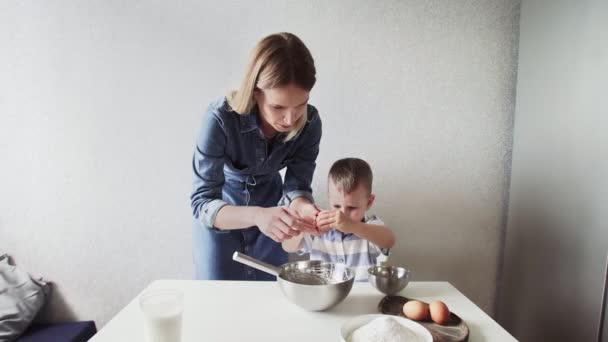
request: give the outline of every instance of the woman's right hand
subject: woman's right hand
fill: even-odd
[[[299,233],[315,232],[315,222],[307,219],[301,218],[291,209],[284,207],[272,207],[268,208],[259,208],[254,220],[257,227],[266,235],[277,242],[281,242],[292,237],[301,234]]]

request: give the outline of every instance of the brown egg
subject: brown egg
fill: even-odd
[[[444,325],[449,321],[450,312],[446,304],[440,301],[433,301],[429,306],[431,319],[436,323]]]
[[[423,303],[419,301],[412,300],[404,304],[403,308],[403,312],[406,317],[417,321],[421,321],[429,319],[429,308],[428,304]]]

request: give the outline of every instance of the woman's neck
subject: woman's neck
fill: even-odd
[[[258,114],[258,122],[260,123],[260,127],[264,136],[267,140],[271,140],[275,137],[278,132],[269,124],[266,122],[262,116]]]

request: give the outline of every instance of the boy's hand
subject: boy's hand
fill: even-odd
[[[349,233],[348,227],[352,225],[351,219],[339,210],[322,210],[318,215],[316,220],[316,224],[320,231],[323,233],[334,228],[339,230],[345,233]]]

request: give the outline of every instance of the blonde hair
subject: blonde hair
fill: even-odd
[[[349,193],[357,189],[359,185],[364,186],[371,194],[372,190],[373,173],[368,163],[361,159],[357,158],[344,158],[346,159],[341,159],[335,162],[330,169],[329,174],[329,178],[336,186],[339,189],[345,193]]]
[[[312,89],[316,81],[316,71],[313,59],[308,49],[298,37],[290,33],[283,32],[267,36],[257,43],[251,53],[240,87],[227,95],[227,101],[232,110],[241,115],[248,115],[256,104],[253,94],[256,89],[270,89],[285,86],[292,83],[307,91]],[[289,141],[299,134],[307,120],[307,113],[294,124],[294,129],[287,134],[285,141]]]

